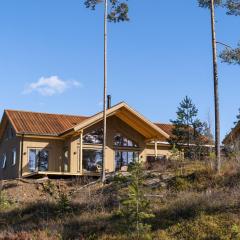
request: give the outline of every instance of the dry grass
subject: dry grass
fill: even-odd
[[[113,214],[118,207],[117,188],[113,182],[103,187],[99,183],[75,193],[73,190],[81,185],[80,180],[73,182],[61,182],[54,180],[42,184],[7,183],[3,188],[4,198],[10,205],[0,209],[0,239],[37,239],[41,240],[74,239],[91,240],[95,239],[106,240],[116,240],[137,239],[133,236],[125,235],[119,227],[119,219]],[[223,240],[240,239],[240,173],[239,163],[235,161],[224,162],[221,175],[217,175],[213,172],[211,164],[203,162],[189,162],[185,161],[181,172],[168,165],[166,173],[175,175],[165,181],[166,186],[147,190],[151,200],[151,207],[156,217],[150,220],[152,227],[152,239],[170,240],[189,239],[195,240],[206,239],[216,239]],[[17,200],[17,196],[22,194],[25,187],[26,195]],[[157,177],[150,171],[149,177]],[[160,175],[165,172],[161,170]],[[36,197],[32,198],[34,192]],[[29,187],[30,192],[26,193]]]

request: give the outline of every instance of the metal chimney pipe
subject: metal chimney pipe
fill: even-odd
[[[111,95],[107,95],[107,109],[110,109],[111,107]]]

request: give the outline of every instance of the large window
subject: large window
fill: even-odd
[[[102,164],[102,151],[100,150],[91,150],[83,149],[83,170],[88,171],[93,171],[97,172],[100,171]]]
[[[16,159],[17,157],[16,148],[13,148],[11,154],[11,156],[12,166],[16,165]]]
[[[102,144],[103,142],[103,128],[99,128],[101,129],[94,130],[88,133],[83,136],[83,143],[86,144]]]
[[[139,154],[138,152],[124,151],[116,151],[115,154],[115,169],[120,171],[123,166],[127,166],[131,163],[135,161],[138,161],[139,159]]]
[[[120,147],[139,147],[139,145],[135,142],[123,136],[123,135],[119,133],[115,135],[114,140],[114,145]]]
[[[0,160],[2,161],[0,161],[1,165],[1,169],[2,167],[4,169],[6,166],[7,156],[5,152],[4,155],[3,153]]]
[[[49,154],[47,150],[31,149],[29,151],[29,170],[32,171],[47,171],[48,169],[48,162]]]

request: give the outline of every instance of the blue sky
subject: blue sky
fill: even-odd
[[[0,113],[5,109],[16,109],[60,113],[90,115],[101,110],[103,69],[102,56],[103,36],[102,38],[103,25],[102,20],[103,10],[100,5],[95,12],[85,9],[82,0],[20,0],[1,0],[0,5],[0,79],[1,83],[0,106]],[[199,115],[202,120],[207,120],[210,112],[212,124],[214,119],[213,110],[213,92],[211,42],[209,19],[209,10],[199,9],[195,0],[189,1],[130,0],[130,13],[131,21],[127,23],[109,24],[109,78],[108,91],[113,96],[113,104],[123,100],[153,121],[166,122],[175,118],[176,108],[185,95],[190,95],[199,110]],[[230,66],[219,61],[220,101],[222,138],[231,127],[240,106],[239,96],[240,82],[240,66]],[[218,9],[216,13],[217,17],[217,39],[234,47],[240,39],[240,17],[234,17],[226,16],[223,10]]]

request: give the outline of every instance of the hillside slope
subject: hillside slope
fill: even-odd
[[[124,234],[119,226],[119,221],[114,212],[119,208],[118,187],[114,182],[110,181],[104,186],[97,183],[84,187],[79,179],[74,180],[49,180],[7,181],[3,183],[0,198],[0,239],[52,239],[114,239],[118,240],[131,238]],[[183,167],[172,167],[162,170],[146,171],[145,184],[146,195],[151,201],[150,205],[155,217],[148,222],[152,225],[151,239],[176,240],[187,239],[191,240],[210,239],[240,239],[240,173],[238,165],[229,163],[225,166],[222,174],[217,176],[211,170],[207,164],[186,162]]]

